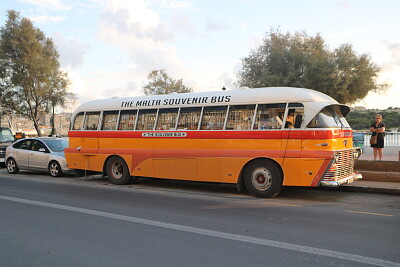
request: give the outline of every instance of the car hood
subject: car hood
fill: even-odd
[[[12,144],[12,142],[3,142],[5,143],[0,143],[0,148],[5,148]]]

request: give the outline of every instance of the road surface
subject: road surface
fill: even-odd
[[[30,172],[22,172],[16,175],[9,175],[4,169],[0,171],[0,266],[308,266],[400,266],[400,200],[398,196],[315,190],[300,188],[287,188],[275,199],[259,199],[236,192],[235,186],[229,185],[161,180],[142,179],[139,184],[123,186],[113,185],[98,175],[79,179],[72,177],[52,178],[47,175]]]

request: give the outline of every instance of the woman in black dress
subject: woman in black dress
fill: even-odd
[[[372,149],[373,147],[374,153],[374,160],[376,160],[378,156],[381,161],[382,159],[382,149],[384,146],[384,136],[385,126],[382,122],[382,116],[378,113],[375,117],[375,121],[370,127],[370,131],[372,132],[372,136],[376,136],[377,134],[377,143],[375,144],[371,144]]]

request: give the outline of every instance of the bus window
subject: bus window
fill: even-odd
[[[80,113],[76,116],[74,121],[72,130],[81,130],[82,126],[83,119],[84,117],[84,113],[82,112]]]
[[[119,112],[120,111],[104,111],[103,113],[103,117],[101,130],[115,130],[116,128]]]
[[[299,103],[289,103],[288,110],[288,112],[285,124],[285,128],[290,128],[288,129],[295,128],[300,128],[303,120],[304,110],[303,105]]]
[[[200,130],[223,130],[224,126],[225,118],[226,118],[227,106],[217,106],[213,107],[204,107]]]
[[[177,117],[178,117],[178,113],[179,109],[177,108],[173,108],[169,109],[160,109],[158,115],[156,130],[175,130]]]
[[[157,115],[157,109],[149,109],[147,110],[139,110],[139,114],[136,130],[153,130],[154,128],[155,123]]]
[[[255,105],[237,105],[235,106],[230,106],[226,128],[226,130],[251,130],[252,123],[254,115],[255,109]]]
[[[118,127],[118,130],[134,130],[135,128],[135,124],[136,120],[137,112],[136,110],[125,110],[120,112],[120,119]]]
[[[85,120],[84,125],[84,130],[97,130],[100,114],[100,112],[86,112]]]
[[[256,120],[254,125],[254,129],[256,130],[277,129],[281,129],[282,127],[284,114],[285,112],[286,104],[259,104],[257,110],[256,116]]]
[[[178,124],[177,129],[180,130],[197,130],[198,128],[199,123],[201,114],[201,107],[192,107],[190,108],[181,108],[179,116]]]

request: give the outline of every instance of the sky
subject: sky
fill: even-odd
[[[94,99],[142,95],[142,86],[147,80],[148,73],[154,69],[164,69],[172,78],[183,79],[183,83],[197,91],[207,91],[220,90],[224,86],[229,89],[236,89],[237,74],[241,67],[241,60],[260,45],[267,31],[278,28],[284,32],[306,31],[309,35],[321,34],[329,48],[333,49],[344,43],[352,43],[358,54],[367,53],[381,69],[379,81],[388,82],[390,86],[387,91],[379,93],[369,93],[366,98],[355,104],[373,108],[383,109],[391,106],[400,108],[400,1],[396,0],[371,1],[319,0],[290,1],[248,0],[103,0],[2,0],[0,8],[0,25],[5,25],[7,10],[12,9],[19,11],[22,16],[30,18],[38,28],[54,40],[59,52],[61,67],[66,71],[71,82],[69,89],[79,97],[75,105]]]

